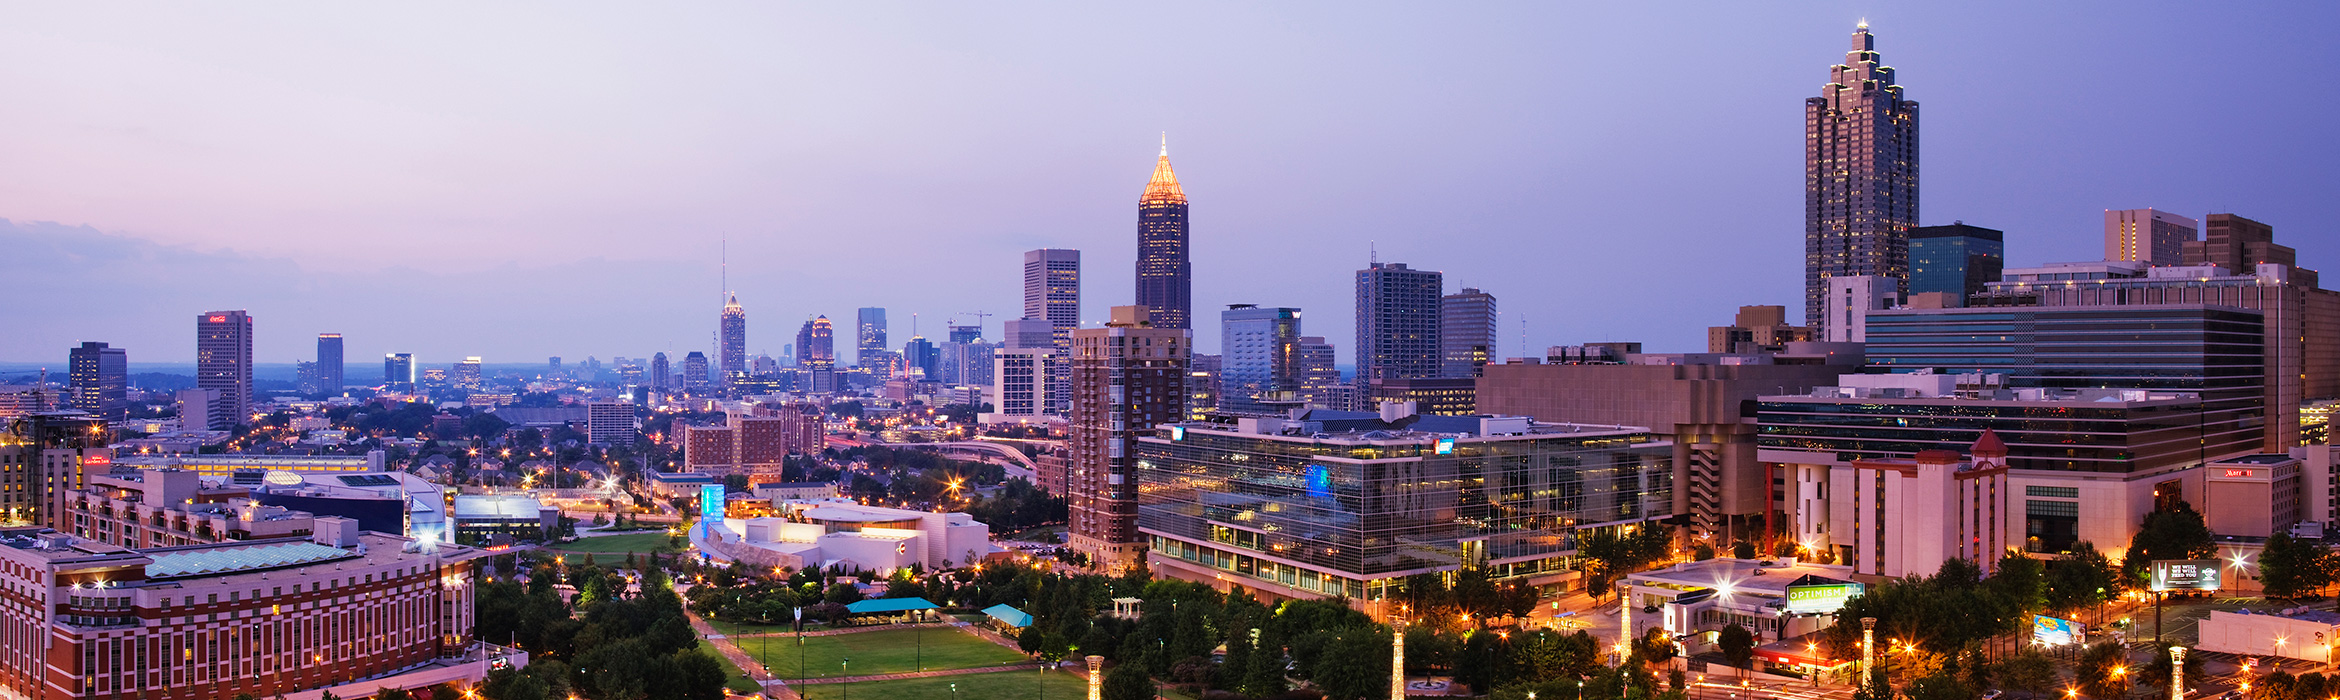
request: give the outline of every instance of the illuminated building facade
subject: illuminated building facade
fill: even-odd
[[[1867,274],[1893,279],[1899,296],[1908,278],[1908,232],[1919,221],[1919,159],[1918,102],[1904,99],[1903,88],[1894,82],[1895,70],[1883,64],[1865,22],[1857,28],[1844,63],[1832,67],[1829,83],[1806,103],[1806,324],[1823,325],[1828,277]]]
[[[823,315],[807,321],[801,328],[795,344],[797,365],[805,374],[805,390],[815,393],[831,393],[839,390],[835,373],[834,330],[832,323]]]
[[[687,391],[704,391],[709,385],[709,364],[705,355],[698,351],[691,351],[685,356],[682,365],[681,387]]]
[[[1191,328],[1191,272],[1188,203],[1167,158],[1166,136],[1157,165],[1141,197],[1139,215],[1136,269],[1136,304],[1150,310],[1155,328],[1186,329]]]
[[[1523,417],[1398,415],[1312,410],[1295,419],[1255,418],[1171,424],[1135,441],[1141,502],[1137,524],[1149,542],[1148,565],[1158,575],[1245,588],[1265,598],[1347,598],[1367,611],[1402,593],[1403,578],[1473,567],[1556,594],[1575,584],[1577,537],[1590,529],[1627,527],[1672,516],[1674,503],[1670,445],[1641,428],[1542,423]]]
[[[1405,264],[1372,262],[1368,268],[1356,272],[1357,380],[1361,383],[1390,378],[1426,378],[1439,376],[1441,369],[1440,321],[1442,306],[1443,274],[1437,271],[1409,269]]]
[[[56,526],[63,522],[64,498],[70,492],[83,487],[85,469],[103,470],[114,462],[106,420],[82,412],[42,412],[6,419],[6,431],[0,433],[0,524]]]
[[[856,366],[870,367],[886,352],[888,344],[887,337],[888,328],[886,317],[886,309],[879,307],[864,307],[857,310]]]
[[[1296,402],[1300,386],[1297,344],[1301,336],[1301,309],[1284,307],[1261,307],[1238,303],[1221,312],[1222,334],[1217,377],[1217,408],[1222,412],[1245,414],[1283,412],[1282,406]]]
[[[69,381],[68,406],[111,420],[125,419],[127,407],[127,372],[126,351],[101,342],[85,342],[69,351]]]
[[[747,324],[745,311],[738,301],[735,293],[728,296],[720,317],[719,366],[723,380],[728,384],[733,378],[749,372],[745,337]]]
[[[395,686],[397,675],[443,664],[461,670],[414,682],[480,681],[494,661],[477,655],[466,662],[448,662],[470,644],[473,619],[472,559],[482,552],[455,546],[420,547],[404,538],[356,530],[354,520],[322,517],[314,536],[135,550],[39,529],[0,530],[0,579],[17,603],[0,610],[0,696],[49,700],[84,698],[212,699],[247,694],[261,698],[377,678]],[[524,655],[500,660],[525,664]]]
[[[2191,218],[2150,208],[2125,210],[2104,210],[2104,260],[2141,262],[2149,266],[2169,266],[2182,264],[2185,244],[2195,239],[2200,229],[2200,223]]]
[[[315,377],[318,383],[327,393],[339,393],[345,385],[344,338],[340,333],[320,333],[317,339]]]
[[[1071,361],[1072,409],[1068,419],[1068,457],[1069,545],[1110,570],[1133,564],[1145,544],[1136,529],[1137,494],[1135,441],[1156,425],[1184,420],[1190,341],[1189,330],[1153,327],[1144,306],[1116,306],[1106,327],[1076,330]]]
[[[232,419],[232,425],[250,422],[254,396],[253,371],[253,319],[242,310],[205,312],[197,317],[196,387],[221,391],[221,410]]]
[[[413,391],[417,380],[415,362],[412,353],[391,353],[386,355],[384,363],[384,386],[387,391]]]
[[[1963,306],[1968,296],[1983,292],[1988,283],[1998,281],[2004,267],[2004,233],[1997,230],[1956,223],[1951,225],[1913,228],[1909,235],[1910,274],[1907,287],[1908,294],[1941,293],[1958,301],[1947,306]]]

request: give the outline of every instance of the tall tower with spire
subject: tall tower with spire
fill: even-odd
[[[1189,251],[1188,204],[1168,159],[1165,133],[1157,165],[1140,201],[1138,229],[1139,237],[1136,264],[1136,303],[1149,309],[1152,326],[1158,328],[1189,329],[1191,321],[1191,268]]]
[[[734,292],[729,294],[721,315],[719,347],[719,368],[726,382],[738,374],[744,374],[748,369],[745,337],[746,327],[746,315]]]
[[[1882,64],[1865,20],[1857,26],[1844,62],[1831,68],[1830,81],[1806,105],[1806,324],[1824,328],[1829,277],[1872,274],[1894,280],[1897,292],[1906,292],[1908,273],[1908,231],[1917,225],[1919,214],[1919,158],[1918,103],[1905,99],[1902,87],[1894,83],[1895,69]]]

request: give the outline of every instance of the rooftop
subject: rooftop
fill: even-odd
[[[236,546],[212,546],[180,550],[165,550],[148,552],[154,562],[145,567],[149,580],[226,574],[286,567],[358,556],[349,551],[308,541],[295,541],[275,544],[266,543]]]
[[[1725,594],[1750,594],[1768,597],[1783,597],[1788,586],[1807,576],[1841,582],[1851,582],[1851,567],[1799,562],[1793,559],[1759,560],[1716,558],[1710,560],[1686,562],[1670,568],[1631,574],[1628,579],[1639,585],[1659,585],[1684,589],[1711,588]]]

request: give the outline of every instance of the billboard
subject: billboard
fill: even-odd
[[[1863,583],[1842,583],[1791,585],[1786,589],[1786,612],[1793,614],[1833,613],[1842,608],[1850,599],[1858,597],[1866,591]]]
[[[726,487],[721,484],[702,485],[701,504],[701,514],[703,518],[714,520],[720,520],[724,517]]]
[[[2220,586],[2220,569],[2218,560],[2154,560],[2151,565],[2151,588],[2155,590],[2217,590]]]
[[[2033,638],[2040,643],[2048,645],[2064,645],[2081,643],[2085,635],[2085,625],[2075,621],[2035,615],[2033,627]]]

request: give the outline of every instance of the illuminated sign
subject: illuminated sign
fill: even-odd
[[[712,520],[721,520],[724,516],[725,496],[726,492],[725,486],[718,484],[702,485],[701,506],[702,517]]]
[[[1181,426],[1172,426],[1169,428],[1171,440],[1176,441],[1182,441],[1185,436],[1185,429]]]
[[[2034,616],[2033,635],[2035,640],[2042,644],[2058,646],[2080,643],[2085,637],[2085,625],[2075,621],[2043,616]]]
[[[2224,477],[2233,478],[2248,478],[2253,476],[2253,470],[2245,469],[2226,469],[2224,472]]]
[[[90,454],[83,457],[83,464],[87,466],[107,466],[112,464],[111,456],[107,454]]]
[[[2218,560],[2156,560],[2151,563],[2151,587],[2155,590],[2187,589],[2192,590],[2217,590],[2220,586],[2220,569]]]
[[[215,315],[208,318],[208,322],[215,323],[223,323],[227,321],[227,317],[223,315]]]
[[[1812,585],[1791,585],[1786,590],[1786,611],[1795,614],[1830,613],[1841,609],[1850,599],[1860,597],[1866,590],[1862,583],[1837,583]]]
[[[1451,438],[1440,438],[1437,442],[1434,451],[1436,455],[1448,455],[1453,454],[1455,447],[1455,439]]]

